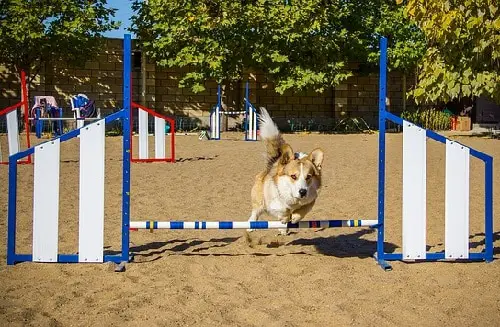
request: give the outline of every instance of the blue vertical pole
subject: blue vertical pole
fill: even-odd
[[[129,236],[130,214],[130,181],[131,177],[130,144],[130,126],[131,104],[131,90],[130,86],[131,82],[131,34],[125,34],[124,39],[123,62],[124,62],[123,83],[123,105],[124,115],[122,120],[123,126],[123,165],[122,188],[122,261],[129,262]]]
[[[379,88],[379,164],[378,187],[378,219],[377,252],[377,259],[379,264],[385,269],[392,269],[384,260],[384,237],[385,195],[385,142],[386,106],[386,87],[387,55],[387,38],[381,37],[380,41]]]
[[[221,92],[221,88],[220,84],[218,84],[217,93],[217,105],[219,108],[219,112],[216,112],[218,116],[218,117],[215,118],[219,121],[218,128],[218,135],[216,139],[220,139],[221,127],[222,122],[220,112],[222,109]]]
[[[39,120],[39,119],[41,115],[40,110],[41,109],[37,107],[35,110],[35,119],[36,117],[35,124],[35,130],[36,136],[37,138],[41,138],[41,123],[43,123],[43,121]]]
[[[485,163],[485,261],[489,262],[493,261],[493,159],[491,156]]]
[[[244,125],[245,131],[245,140],[248,140],[249,126],[249,117],[250,113],[249,104],[249,83],[247,80],[245,87],[245,127]]]
[[[64,121],[60,120],[58,122],[58,127],[59,129],[57,134],[55,135],[59,136],[63,134],[63,122]],[[59,117],[57,118],[62,118],[63,116],[63,112],[62,108],[58,108]]]
[[[17,160],[10,157],[9,162],[9,174],[8,205],[7,240],[7,264],[12,266],[15,262],[16,250],[16,221],[17,199]]]

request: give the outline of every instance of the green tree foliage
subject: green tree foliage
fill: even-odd
[[[23,68],[31,79],[37,75],[43,63],[62,61],[74,64],[82,64],[98,52],[102,33],[119,27],[119,23],[112,20],[115,10],[106,6],[106,0],[53,0],[49,1],[37,0],[1,0],[0,11],[0,63],[17,71]]]
[[[488,96],[500,102],[500,11],[497,0],[457,0],[453,1],[433,0],[409,0],[405,7],[405,11],[418,25],[425,35],[427,42],[427,48],[421,64],[418,79],[418,84],[413,92],[415,99],[420,102],[448,101],[459,97]]]
[[[240,79],[246,69],[260,69],[270,74],[275,81],[277,91],[282,93],[289,89],[298,90],[309,88],[321,91],[326,87],[337,85],[352,74],[347,65],[348,60],[366,61],[370,52],[376,50],[377,40],[373,33],[380,20],[380,4],[384,0],[301,0],[291,1],[275,0],[151,0],[145,1],[135,0],[134,7],[137,13],[134,18],[133,29],[142,41],[148,53],[159,65],[169,67],[189,67],[190,71],[181,78],[180,85],[191,87],[195,92],[203,90],[204,81],[211,79],[219,81]]]
[[[375,29],[376,35],[388,37],[388,66],[389,70],[397,70],[406,73],[414,73],[417,67],[419,62],[425,53],[427,47],[424,34],[415,23],[410,20],[405,11],[403,6],[399,6],[394,2],[390,2],[381,4],[380,17],[378,24]],[[379,56],[379,52],[371,52],[369,55],[369,61],[378,64]]]
[[[326,87],[334,86],[340,83],[353,74],[348,67],[349,60],[366,61],[368,51],[374,44],[373,30],[377,23],[378,1],[329,1],[313,0],[293,1],[292,5],[281,5],[281,1],[263,1],[255,2],[247,8],[248,17],[247,21],[253,23],[248,28],[256,31],[252,42],[250,46],[253,65],[272,75],[276,82],[276,91],[282,93],[288,89],[301,90],[308,88],[312,88],[320,92]]]
[[[181,86],[191,86],[195,92],[203,91],[203,80],[214,79],[220,82],[224,79],[234,79],[240,75],[244,67],[245,57],[247,53],[248,35],[240,24],[243,6],[239,1],[216,1],[151,0],[146,2],[142,1],[135,1],[134,8],[138,13],[133,17],[134,31],[143,42],[143,46],[148,50],[148,55],[155,59],[158,65],[168,67],[188,67],[192,70],[185,74],[180,82]]]

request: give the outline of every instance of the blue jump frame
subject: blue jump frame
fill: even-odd
[[[385,164],[386,158],[385,154],[386,136],[386,121],[390,121],[403,127],[403,119],[390,113],[386,109],[387,73],[387,38],[383,37],[380,40],[379,105],[379,164],[378,187],[378,222],[377,249],[376,260],[383,269],[389,270],[392,267],[386,262],[392,260],[403,260],[402,253],[386,253],[384,249],[385,199]],[[471,148],[469,154],[483,161],[485,165],[485,251],[478,253],[469,253],[469,260],[483,260],[490,263],[493,259],[493,158],[486,154]],[[433,261],[445,259],[445,252],[427,252],[426,257],[423,261]],[[446,138],[430,130],[426,130],[426,136],[438,142],[446,144]]]
[[[123,128],[123,170],[122,193],[122,237],[121,254],[109,255],[104,255],[104,261],[118,262],[128,262],[132,259],[129,246],[130,242],[130,181],[131,177],[130,136],[129,122],[131,111],[131,37],[128,33],[124,37],[123,109],[105,117],[105,124],[117,120],[121,120]],[[390,121],[400,125],[404,124],[402,119],[386,111],[387,47],[387,39],[383,36],[380,40],[380,73],[379,96],[379,163],[378,186],[378,223],[372,227],[377,229],[377,248],[374,256],[380,266],[386,270],[390,270],[392,266],[386,261],[403,260],[401,253],[386,253],[384,249],[385,203],[385,160],[386,122]],[[35,153],[33,147],[9,157],[9,193],[7,247],[7,264],[11,265],[17,262],[32,261],[32,254],[16,254],[16,216],[17,184],[17,161]],[[470,148],[470,154],[484,162],[485,166],[485,248],[483,252],[470,253],[468,261],[477,260],[489,262],[493,260],[493,158],[486,154]],[[68,263],[78,262],[78,254],[59,254],[57,262]],[[427,258],[422,261],[433,261],[445,259],[445,252],[436,252],[427,254]],[[56,138],[64,142],[76,137],[80,134],[80,130],[76,129]],[[446,144],[446,138],[432,131],[426,130],[427,137]],[[218,92],[218,105],[220,105],[220,86]],[[247,113],[250,108],[247,101],[246,108]],[[245,98],[248,98],[248,90]]]
[[[256,109],[249,99],[249,82],[247,81],[245,85],[245,90],[244,107],[245,109],[244,114],[245,120],[244,118],[245,141],[256,141],[256,139],[252,139],[249,134],[250,133],[249,118],[250,113],[254,113],[257,118],[258,114]],[[217,107],[222,109],[221,86],[222,85],[218,84],[217,89],[217,102],[211,109],[211,115],[215,114]],[[218,134],[217,132],[218,137],[211,138],[211,140],[220,140],[221,129],[221,125],[219,122],[218,127]],[[213,128],[212,121],[210,118],[210,130],[214,129]],[[258,130],[258,119],[256,125]]]

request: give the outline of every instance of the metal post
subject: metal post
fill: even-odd
[[[385,193],[385,147],[386,101],[386,88],[387,52],[387,38],[383,37],[380,39],[379,84],[379,164],[378,187],[378,223],[377,246],[377,261],[382,268],[389,271],[391,267],[384,259],[384,239]]]
[[[216,119],[219,123],[218,124],[218,135],[217,139],[220,139],[221,127],[222,120],[220,114],[221,108],[222,110],[221,91],[221,86],[222,85],[218,84],[217,93],[217,108],[219,108],[220,109],[216,110]]]
[[[130,87],[131,81],[131,34],[124,34],[124,44],[123,59],[124,65],[123,80],[123,107],[125,111],[125,114],[122,119],[123,129],[123,165],[122,188],[122,261],[127,262],[129,261],[129,235],[130,213],[130,181],[131,177],[130,164],[130,138],[131,140],[130,129],[131,101],[131,91]]]
[[[24,114],[24,121],[26,136],[27,148],[31,148],[30,141],[30,131],[29,114],[28,93],[26,79],[26,75],[24,70],[21,70],[21,93],[23,106],[22,111]],[[31,155],[29,155],[27,159],[27,163],[31,164]]]
[[[11,157],[9,159],[9,175],[8,206],[7,238],[7,264],[12,266],[15,262],[16,252],[16,222],[17,200],[17,160]]]
[[[40,109],[38,106],[35,110],[35,116],[37,119],[36,123],[35,128],[36,137],[39,138],[41,138],[41,132],[43,121],[39,120],[38,119],[39,119],[41,115]]]
[[[58,124],[58,128],[59,130],[57,134],[55,135],[59,136],[63,134],[63,127],[62,120],[59,120]],[[59,118],[62,118],[63,114],[63,109],[61,108],[58,109]]]
[[[489,262],[493,261],[493,159],[491,156],[485,163],[485,261]]]
[[[245,88],[245,131],[245,140],[248,140],[249,126],[249,114],[250,116],[249,107],[249,84],[248,80],[247,80]]]

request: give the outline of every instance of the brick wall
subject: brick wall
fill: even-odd
[[[245,80],[250,80],[250,100],[256,107],[265,106],[281,125],[291,119],[324,119],[333,120],[345,117],[362,117],[371,125],[376,126],[378,113],[378,74],[366,76],[354,76],[336,87],[327,89],[321,95],[313,91],[291,92],[280,95],[274,89],[274,82],[264,74],[258,72],[246,75],[243,81],[223,84],[223,102],[225,110],[236,111],[243,110]],[[52,66],[43,68],[40,74],[30,85],[29,98],[31,102],[34,95],[51,95],[55,97],[59,106],[64,108],[66,116],[71,116],[69,97],[78,93],[84,93],[96,102],[97,106],[105,113],[122,106],[122,76],[123,72],[122,53],[122,39],[108,39],[102,51],[91,61],[85,63],[83,67],[69,67],[63,62]],[[146,106],[166,114],[187,117],[198,124],[207,125],[210,110],[217,100],[217,84],[213,81],[206,82],[206,91],[195,94],[188,89],[178,88],[178,81],[186,70],[157,67],[154,62],[148,61],[146,65],[147,76],[146,81]],[[19,101],[19,77],[0,66],[0,109]],[[391,111],[398,112],[402,111],[402,75],[390,72],[388,80],[388,97],[387,102]],[[133,68],[132,79],[133,101],[141,103],[140,89],[141,85],[140,60],[140,53],[134,51],[132,60]],[[242,121],[241,117],[229,117],[223,122],[230,127]]]

